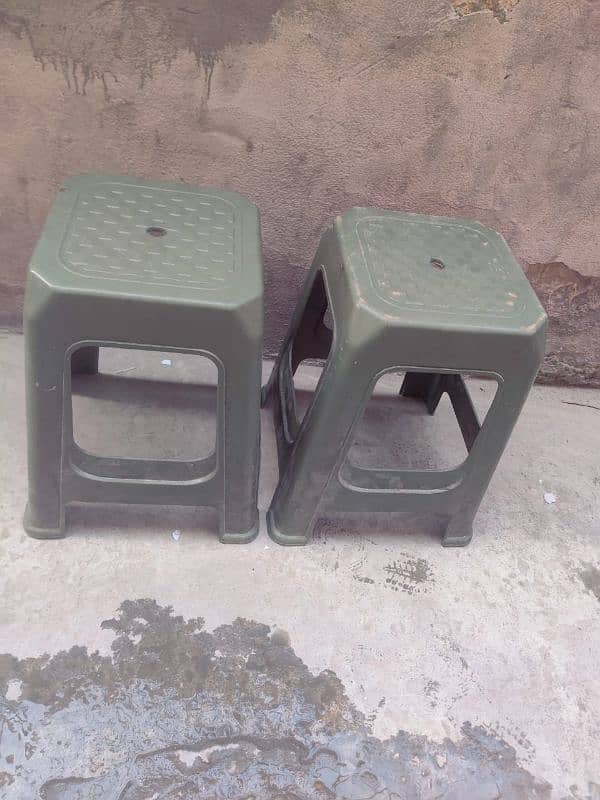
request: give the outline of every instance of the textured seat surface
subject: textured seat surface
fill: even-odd
[[[519,328],[537,321],[542,310],[523,272],[500,235],[475,222],[368,209],[353,209],[339,218],[337,228],[347,260],[352,265],[356,281],[370,289],[367,302],[384,310],[387,317],[395,316],[402,320],[412,316],[416,325],[420,320],[445,318],[449,323],[472,325],[493,324],[509,328]]]
[[[65,181],[55,202],[34,258],[33,269],[54,284],[93,290],[135,294],[184,295],[190,299],[206,299],[251,292],[253,287],[260,284],[261,276],[257,274],[255,252],[259,241],[257,224],[249,224],[255,216],[255,209],[244,197],[224,190],[106,176],[74,177]]]

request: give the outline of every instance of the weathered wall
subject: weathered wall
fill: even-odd
[[[228,186],[250,196],[261,207],[267,280],[267,347],[275,348],[322,228],[335,213],[356,204],[474,217],[502,231],[527,269],[554,321],[544,375],[556,379],[600,384],[600,5],[591,0],[258,0],[0,0],[0,318],[6,324],[19,324],[26,263],[58,183],[66,174],[102,170]]]

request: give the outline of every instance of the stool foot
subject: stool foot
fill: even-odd
[[[286,534],[279,530],[274,521],[272,511],[267,511],[267,527],[270,538],[277,543],[284,546],[298,546],[305,545],[308,540],[309,536]]]
[[[443,547],[463,547],[467,545],[471,542],[473,535],[473,525],[472,521],[466,521],[462,518],[451,519],[444,533],[442,543]]]
[[[27,504],[23,521],[23,525],[26,532],[30,537],[38,539],[50,539],[65,538],[65,526],[64,521],[60,521],[56,527],[43,527],[33,524],[32,517],[29,506]]]
[[[219,539],[221,543],[230,544],[244,544],[252,542],[258,535],[260,527],[260,521],[258,518],[253,527],[248,531],[243,533],[227,532],[220,532]]]

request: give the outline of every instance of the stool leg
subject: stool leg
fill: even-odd
[[[537,371],[537,364],[532,372],[526,366],[520,375],[507,377],[498,387],[497,394],[482,427],[472,444],[466,464],[466,472],[462,484],[463,501],[450,518],[441,543],[445,546],[463,546],[469,543],[473,534],[473,522],[477,511],[523,407]]]
[[[73,352],[71,356],[71,368],[72,374],[97,374],[98,370],[99,354],[99,347],[87,346],[78,349]]]
[[[220,519],[220,541],[228,543],[248,543],[257,536],[259,529],[257,498],[260,457],[260,394],[261,366],[256,359],[256,351],[244,358],[243,354],[225,365],[223,422],[224,428],[223,442],[224,501]]]
[[[262,405],[266,405],[271,397],[281,359],[287,352],[289,346],[293,346],[292,359],[294,372],[304,358],[326,358],[329,352],[333,336],[332,332],[323,323],[328,304],[322,265],[327,259],[326,254],[330,235],[324,234],[308,275],[303,285],[301,293],[298,299],[283,343],[267,384],[262,388]]]
[[[36,538],[57,538],[64,535],[64,508],[61,501],[61,471],[63,436],[64,354],[60,347],[48,347],[47,337],[38,335],[33,331],[26,331],[26,385],[29,487],[28,504],[25,512],[24,527],[28,534]]]
[[[367,376],[352,365],[352,354],[343,357],[337,353],[331,355],[323,374],[312,403],[305,416],[301,430],[283,470],[267,516],[269,535],[278,543],[286,545],[301,545],[306,543],[312,531],[321,497],[331,476],[342,460],[349,443],[353,426],[361,411],[370,386],[371,376]]]
[[[444,547],[461,547],[469,544],[473,535],[473,525],[475,514],[472,509],[458,512],[453,515],[448,523],[443,536],[442,543]]]
[[[434,414],[440,401],[442,395],[445,390],[444,375],[435,373],[417,372],[407,372],[404,379],[400,392],[401,396],[414,398],[423,400],[430,415]]]
[[[326,359],[329,353],[333,338],[332,332],[324,325],[323,320],[328,307],[328,303],[322,272],[317,272],[293,340],[292,351],[292,361],[291,366],[293,375],[302,361],[307,358],[313,358]]]

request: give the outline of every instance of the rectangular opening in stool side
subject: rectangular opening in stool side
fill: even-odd
[[[200,477],[214,470],[216,462],[219,377],[219,370],[212,358],[202,354],[119,347],[100,347],[97,373],[94,367],[94,347],[87,346],[71,353],[71,402],[73,426],[74,460],[79,469],[104,477],[146,480],[185,481]]]
[[[430,373],[395,371],[387,372],[378,378],[368,401],[353,431],[351,443],[339,473],[340,480],[345,486],[359,490],[386,491],[432,491],[451,488],[460,478],[460,472],[486,418],[497,392],[498,381],[482,374]]]

